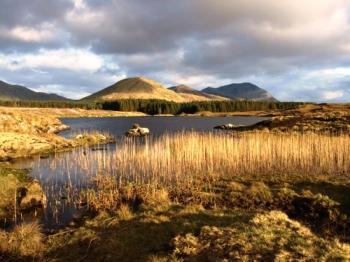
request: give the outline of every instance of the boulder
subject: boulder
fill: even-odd
[[[79,135],[76,135],[75,139],[79,139],[77,140],[82,139],[84,138],[84,135],[81,134],[77,134]]]
[[[131,137],[136,137],[145,136],[150,134],[150,130],[149,129],[145,127],[141,127],[137,124],[134,124],[131,129],[128,130],[125,134],[126,136]]]
[[[240,125],[235,125],[231,123],[226,124],[213,127],[215,128],[213,129],[228,130],[232,130],[238,127],[240,127]]]
[[[49,129],[47,131],[48,134],[55,134],[60,132],[63,131],[70,129],[70,127],[64,124],[60,124],[62,125],[58,125],[49,127]]]

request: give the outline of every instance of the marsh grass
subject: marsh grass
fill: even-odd
[[[350,171],[350,138],[346,135],[331,136],[308,133],[302,134],[295,133],[291,134],[256,132],[239,134],[225,133],[210,133],[185,132],[174,134],[168,134],[158,137],[150,137],[143,139],[121,139],[117,141],[116,150],[112,152],[77,153],[75,164],[79,165],[91,182],[90,189],[85,192],[85,196],[90,204],[98,209],[110,209],[123,203],[136,203],[144,201],[149,202],[181,201],[188,197],[195,198],[200,202],[201,198],[210,199],[215,202],[219,184],[234,181],[255,181],[280,182],[315,181],[325,179],[340,179],[348,178]]]
[[[16,261],[16,257],[24,257],[30,258],[39,257],[43,254],[45,245],[44,244],[44,236],[41,232],[40,226],[35,223],[29,223],[27,224],[22,224],[17,226],[10,232],[0,231],[0,261],[1,259],[1,254],[8,254],[9,258],[8,257],[9,261]]]

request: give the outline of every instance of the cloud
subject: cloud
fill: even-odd
[[[81,49],[66,49],[48,50],[42,49],[37,52],[29,54],[17,55],[6,55],[1,57],[0,64],[7,69],[12,70],[16,70],[24,68],[30,68],[38,70],[43,69],[43,70],[51,68],[58,69],[65,69],[75,71],[87,71],[94,72],[98,70],[102,67],[103,63],[103,58],[87,50]]]
[[[335,90],[333,91],[323,91],[322,94],[322,98],[326,100],[332,100],[337,99],[343,97],[344,93],[344,91],[340,90]]]
[[[146,1],[134,0],[108,0],[104,1],[90,0],[34,0],[30,1],[4,0],[0,4],[0,69],[1,77],[11,78],[16,83],[15,75],[19,72],[34,72],[39,81],[43,81],[43,86],[59,86],[61,91],[67,90],[67,95],[74,87],[79,92],[91,92],[122,76],[146,75],[169,85],[181,83],[192,85],[197,88],[213,86],[239,81],[251,81],[265,88],[282,100],[343,101],[350,99],[348,88],[350,80],[350,0],[288,0],[282,1],[268,0],[222,1],[202,0],[150,0]],[[61,77],[53,77],[54,73]]]

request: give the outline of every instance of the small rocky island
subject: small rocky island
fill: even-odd
[[[140,125],[138,124],[134,124],[131,129],[130,129],[124,134],[128,137],[141,137],[146,136],[150,134],[150,130],[148,128],[144,127],[140,127]]]

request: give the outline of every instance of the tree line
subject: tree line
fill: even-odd
[[[150,99],[146,100],[142,99],[121,99],[123,100],[109,101],[39,101],[0,101],[0,106],[17,107],[27,107],[50,108],[68,108],[97,109],[120,111],[139,111],[150,115],[163,114],[169,114],[178,115],[183,113],[186,114],[191,114],[204,111],[217,112],[233,112],[256,111],[267,111],[277,109],[281,110],[298,108],[303,103],[297,102],[282,102],[262,101],[242,100],[220,101],[199,101],[179,103],[163,100]]]

